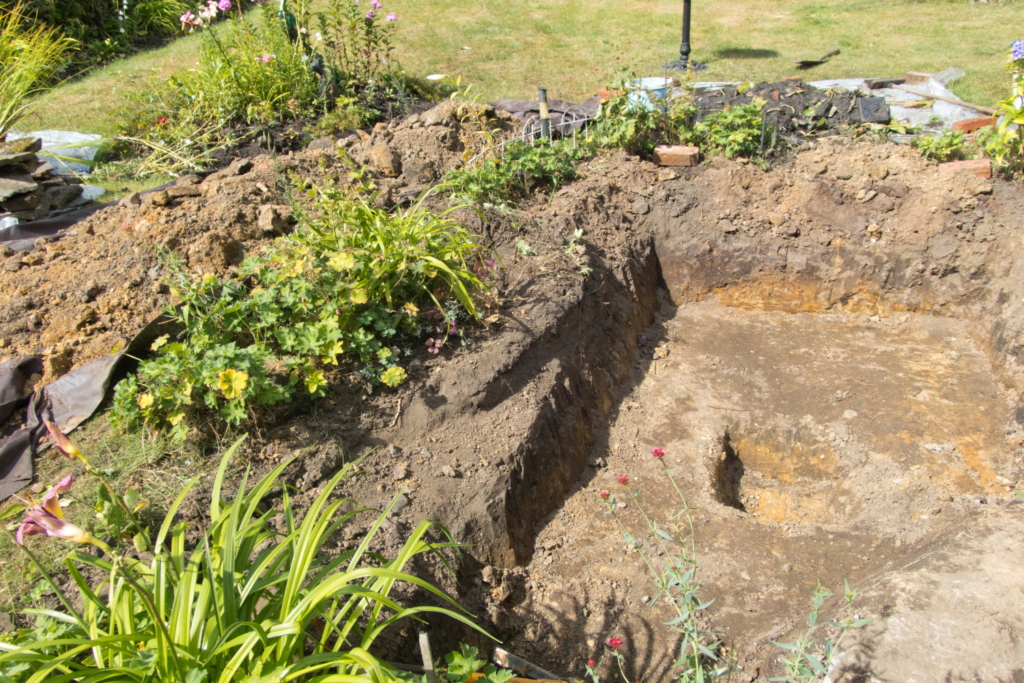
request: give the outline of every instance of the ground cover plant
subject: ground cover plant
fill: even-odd
[[[1009,51],[1008,67],[1012,75],[1012,87],[1010,96],[998,103],[997,114],[1000,118],[996,129],[982,138],[982,143],[987,153],[1004,173],[1011,175],[1024,170],[1024,107],[1024,40],[1018,39],[1013,42]]]
[[[62,603],[61,610],[25,610],[37,618],[37,628],[18,631],[12,642],[0,643],[0,671],[6,680],[33,683],[46,680],[98,680],[224,682],[243,679],[369,681],[397,680],[404,675],[369,653],[374,641],[398,620],[426,613],[444,614],[477,628],[447,595],[429,583],[406,572],[410,562],[419,555],[434,554],[447,566],[443,551],[456,549],[447,530],[429,522],[420,523],[391,560],[372,552],[371,545],[396,501],[383,510],[369,510],[346,498],[330,499],[338,485],[355,474],[356,460],[337,472],[298,522],[287,487],[282,487],[278,479],[291,460],[282,463],[250,487],[244,474],[233,498],[222,499],[225,473],[244,436],[223,454],[210,496],[210,523],[196,547],[186,547],[187,522],[174,523],[175,513],[197,480],[193,479],[176,498],[154,538],[145,537],[153,557],[146,563],[131,553],[114,551],[106,542],[64,520],[60,497],[75,485],[71,475],[47,492],[42,502],[26,501],[22,509],[26,516],[16,533],[19,546],[35,562],[27,537],[41,535],[99,548],[100,555],[74,551],[65,561],[66,570],[82,598],[79,609],[37,561],[38,569]],[[375,520],[357,547],[329,557],[320,551],[324,541],[358,516],[370,514]],[[393,591],[416,586],[449,607],[420,606],[403,609],[392,597]],[[51,424],[47,425],[60,453],[84,463],[88,476],[98,476],[80,450]],[[432,530],[445,540],[435,544],[424,539]],[[266,498],[275,489],[281,494],[268,508]]]
[[[448,191],[459,196],[465,196],[477,203],[505,204],[539,189],[554,191],[575,178],[577,163],[591,155],[589,147],[577,145],[572,139],[553,140],[542,139],[532,142],[515,142],[507,145],[503,155],[491,156],[480,163],[454,170],[447,175]]]
[[[234,426],[249,418],[254,406],[288,402],[298,392],[314,397],[322,396],[328,383],[324,371],[347,357],[358,365],[360,376],[369,384],[395,387],[406,381],[402,361],[427,331],[434,332],[426,346],[435,354],[450,336],[461,335],[459,317],[479,318],[479,303],[490,294],[489,279],[497,264],[485,247],[451,216],[458,206],[436,214],[425,207],[426,192],[410,207],[391,214],[374,207],[364,189],[325,186],[308,189],[309,209],[297,204],[298,229],[242,262],[236,277],[221,279],[209,274],[195,280],[170,258],[167,264],[180,305],[167,312],[186,328],[182,339],[161,338],[152,346],[156,356],[141,363],[136,376],[117,384],[111,418],[117,429],[129,429],[144,423],[168,429],[174,439],[180,439],[210,410]]]

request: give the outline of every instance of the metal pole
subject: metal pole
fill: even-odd
[[[546,87],[538,87],[539,95],[539,102],[541,129],[541,136],[544,138],[550,138],[550,120],[548,106]]]
[[[680,47],[680,59],[666,64],[665,68],[677,71],[685,71],[689,69],[696,71],[704,70],[708,68],[706,65],[696,61],[690,61],[691,48],[690,39],[691,11],[691,0],[683,0],[682,35]]]

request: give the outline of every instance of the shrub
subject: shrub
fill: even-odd
[[[481,164],[452,171],[447,176],[448,190],[454,194],[467,196],[475,202],[498,204],[505,203],[539,188],[547,188],[553,191],[576,177],[576,163],[590,155],[585,147],[575,147],[570,140],[554,141],[543,139],[533,144],[518,142],[509,145],[504,157],[487,159]]]
[[[73,55],[67,64],[61,65],[69,74],[129,52],[135,47],[173,36],[179,25],[178,17],[191,4],[183,0],[27,0],[23,5],[34,29],[56,30],[77,41],[82,50]]]
[[[250,487],[244,474],[233,499],[221,500],[227,469],[244,436],[224,454],[211,491],[208,526],[194,550],[186,547],[187,522],[174,523],[174,515],[197,480],[193,479],[174,501],[155,538],[149,563],[111,551],[103,541],[86,534],[45,530],[45,534],[100,547],[102,556],[75,551],[65,560],[70,577],[82,596],[79,610],[37,562],[36,566],[63,604],[65,610],[25,610],[41,619],[40,628],[19,632],[13,644],[0,643],[0,674],[7,680],[34,682],[76,680],[172,681],[207,683],[249,680],[385,681],[398,679],[399,673],[369,653],[377,637],[399,620],[425,613],[445,614],[479,630],[461,611],[426,605],[403,609],[390,595],[399,587],[420,589],[458,609],[451,597],[405,570],[416,556],[435,554],[456,546],[445,528],[427,521],[418,525],[392,560],[370,550],[397,498],[383,511],[371,511],[334,494],[340,483],[354,474],[356,462],[347,464],[326,484],[298,523],[288,489],[278,479],[292,460],[284,462]],[[322,545],[354,518],[369,513],[378,515],[357,547],[332,556],[321,552]],[[68,486],[50,493],[44,504],[30,504],[25,525],[60,515],[59,496]],[[103,591],[88,582],[83,566],[105,578]],[[423,540],[433,528],[447,540],[438,544]],[[272,490],[280,491],[279,499],[267,499]]]
[[[31,25],[26,6],[19,2],[12,7],[0,13],[0,140],[32,109],[30,98],[46,88],[76,42],[64,36],[58,29],[42,25]]]
[[[959,131],[947,130],[940,135],[932,136],[921,136],[914,139],[913,145],[927,159],[942,162],[950,161],[964,158],[965,154],[964,143],[964,134]]]
[[[323,51],[328,64],[334,67],[343,81],[363,85],[390,72],[388,60],[393,49],[391,40],[397,24],[397,15],[393,12],[385,13],[380,0],[373,0],[362,6],[352,0],[329,0],[326,12],[318,13],[317,18],[320,30],[314,43],[314,49]]]
[[[236,279],[221,279],[209,274],[194,282],[173,260],[167,262],[175,281],[172,293],[183,300],[179,307],[167,313],[185,325],[187,333],[181,341],[158,340],[153,347],[158,356],[140,363],[137,376],[117,384],[111,418],[117,428],[128,429],[142,421],[170,429],[174,439],[185,438],[190,421],[205,409],[216,410],[228,424],[241,424],[253,404],[273,405],[290,399],[299,391],[316,398],[323,395],[327,382],[324,369],[347,353],[361,365],[360,375],[371,384],[401,385],[406,376],[400,356],[412,354],[407,344],[419,336],[434,317],[439,336],[460,334],[453,309],[461,308],[470,318],[480,317],[473,296],[488,293],[487,276],[496,265],[472,235],[451,218],[451,209],[436,216],[423,206],[425,194],[411,207],[392,215],[371,205],[367,197],[350,189],[327,187],[310,189],[311,210],[296,209],[300,225],[293,235],[280,239],[243,263]],[[432,338],[427,346],[440,347],[444,340]],[[433,306],[432,310],[420,315],[419,306]]]

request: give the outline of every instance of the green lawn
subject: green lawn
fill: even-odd
[[[1005,95],[1010,79],[1004,70],[1005,54],[1011,41],[1024,36],[1024,6],[1013,2],[971,4],[967,1],[851,0],[695,0],[693,7],[692,56],[712,67],[698,76],[702,80],[772,80],[795,73],[792,59],[813,58],[839,46],[843,53],[825,65],[802,73],[808,79],[866,76],[895,76],[909,70],[934,72],[956,65],[968,73],[951,88],[965,100],[990,105]],[[617,1],[603,0],[484,0],[470,4],[454,0],[385,0],[385,11],[396,10],[400,19],[396,56],[406,70],[413,74],[450,73],[474,85],[484,98],[536,96],[536,85],[547,85],[550,96],[579,100],[615,78],[619,66],[628,66],[649,75],[658,75],[664,62],[677,56],[682,0]],[[152,76],[165,77],[176,70],[189,68],[197,58],[198,36],[187,36],[167,46],[104,67],[48,95],[28,126],[113,134],[116,112],[127,92],[147,87]]]

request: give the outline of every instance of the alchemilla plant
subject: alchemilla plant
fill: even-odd
[[[111,419],[116,427],[126,429],[145,423],[169,430],[174,439],[182,439],[201,416],[213,411],[231,425],[243,423],[256,404],[273,405],[291,400],[298,392],[321,398],[327,386],[326,370],[343,362],[354,362],[366,383],[398,387],[408,376],[401,363],[423,336],[431,334],[427,350],[438,351],[450,335],[459,335],[458,316],[476,320],[480,315],[477,300],[489,297],[489,281],[497,266],[488,250],[450,215],[460,206],[435,215],[424,206],[425,193],[412,207],[390,214],[373,206],[361,191],[327,186],[308,190],[309,209],[297,208],[298,229],[245,260],[232,279],[208,274],[194,281],[172,256],[165,260],[174,282],[172,292],[182,303],[167,312],[187,330],[181,339],[159,338],[153,345],[156,356],[139,364],[137,375],[117,385]]]

